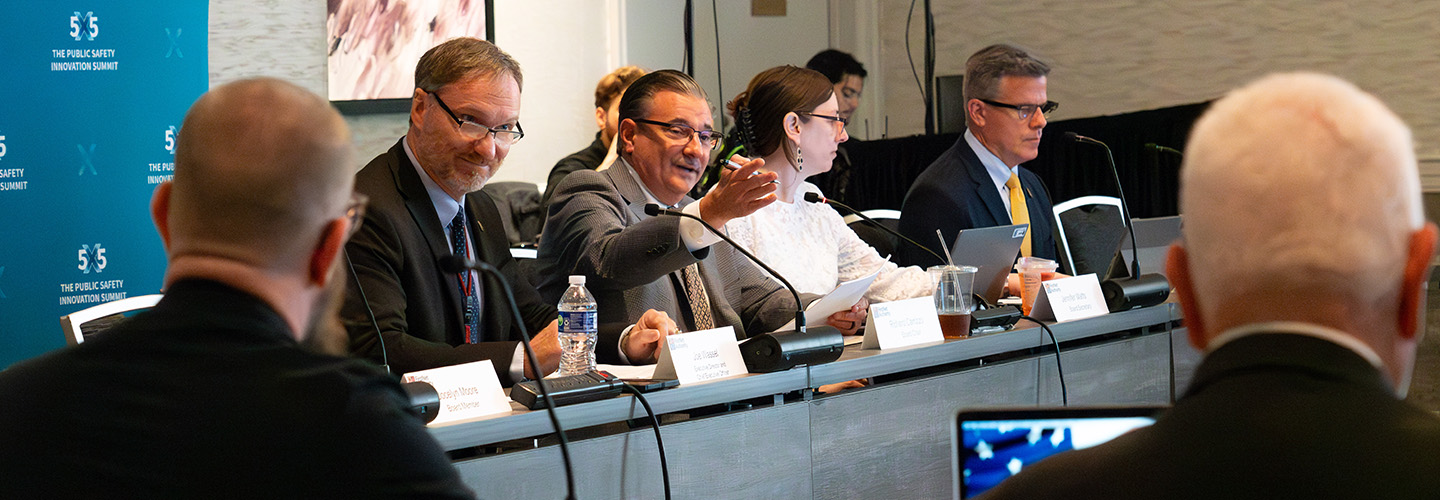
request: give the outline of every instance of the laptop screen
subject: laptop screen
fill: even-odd
[[[959,232],[950,248],[951,257],[955,264],[978,267],[974,282],[974,292],[993,305],[1001,296],[1006,277],[1010,272],[1015,262],[1025,235],[1029,228],[1028,224],[1013,225],[966,229]]]
[[[1161,408],[1154,407],[1102,408],[1037,408],[959,412],[955,426],[955,464],[959,472],[956,486],[961,498],[974,498],[1006,479],[1018,473],[1027,465],[1064,451],[1087,448],[1098,445],[1135,429],[1151,425]]]

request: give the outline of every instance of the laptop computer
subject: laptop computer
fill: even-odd
[[[1095,446],[1131,431],[1152,424],[1159,413],[1168,408],[1161,406],[1135,406],[1131,407],[1087,407],[991,409],[957,412],[952,428],[952,464],[955,498],[974,498],[1022,470],[1026,465],[1065,451]]]
[[[973,266],[978,268],[974,283],[974,291],[992,305],[1001,297],[1006,277],[1013,268],[1025,235],[1029,228],[1027,224],[1012,225],[966,229],[959,232],[950,248],[950,256],[956,265]]]

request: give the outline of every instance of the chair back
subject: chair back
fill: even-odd
[[[1095,273],[1099,279],[1105,279],[1111,263],[1116,258],[1119,246],[1126,232],[1126,226],[1119,198],[1104,196],[1084,196],[1054,205],[1056,241],[1060,248],[1059,256],[1062,272],[1072,275]]]
[[[77,345],[84,342],[87,337],[103,331],[130,314],[151,308],[162,298],[162,294],[154,294],[126,298],[97,305],[60,317],[60,323],[68,345]]]

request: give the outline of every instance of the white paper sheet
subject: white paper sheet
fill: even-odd
[[[883,267],[881,266],[871,273],[860,278],[839,284],[836,288],[821,298],[810,303],[806,310],[806,327],[814,327],[825,325],[828,317],[833,314],[850,309],[862,297]],[[789,331],[795,328],[793,319],[776,331]]]

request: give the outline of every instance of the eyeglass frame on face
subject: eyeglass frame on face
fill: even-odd
[[[824,119],[839,125],[835,132],[837,134],[847,126],[849,122],[848,118],[841,117],[837,115],[826,115],[803,111],[792,111],[798,115]]]
[[[489,134],[497,143],[508,146],[512,145],[524,137],[523,128],[518,121],[514,124],[516,130],[504,130],[483,125],[468,119],[462,119],[456,115],[440,97],[437,92],[426,91],[426,93],[434,97],[437,103],[457,125],[457,127],[461,134],[473,140],[478,140]],[[466,125],[479,128],[480,132],[473,132],[473,129],[467,129]]]
[[[346,235],[347,239],[355,234],[359,229],[363,222],[366,209],[369,200],[367,195],[353,191],[347,203],[344,216],[349,223],[349,227]]]
[[[711,130],[698,130],[684,123],[678,123],[664,122],[640,118],[627,118],[635,122],[662,127],[665,137],[675,141],[684,140],[687,144],[693,137],[710,152],[717,149],[723,137],[719,131]]]
[[[1044,104],[1038,105],[1031,104],[1021,105],[1010,104],[983,98],[977,98],[979,101],[992,106],[1016,110],[1020,120],[1027,120],[1031,118],[1035,111],[1040,111],[1042,116],[1047,116],[1055,111],[1060,106],[1058,102],[1047,100]]]

